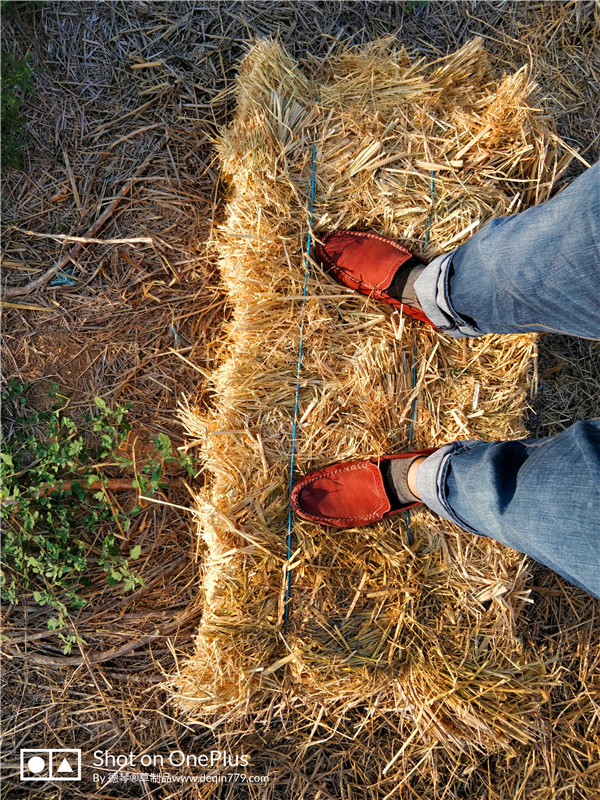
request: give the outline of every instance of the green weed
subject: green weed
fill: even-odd
[[[70,610],[80,610],[86,603],[81,591],[92,585],[92,576],[102,572],[109,586],[129,592],[145,584],[142,578],[131,566],[142,555],[139,545],[128,549],[124,546],[133,517],[140,511],[139,504],[126,513],[114,507],[106,490],[109,482],[108,469],[130,472],[132,488],[150,496],[158,489],[167,486],[164,480],[165,464],[175,462],[193,475],[196,461],[189,456],[174,455],[169,437],[163,434],[153,438],[153,452],[135,472],[133,461],[118,450],[125,443],[130,427],[126,419],[129,405],[109,407],[102,398],[95,398],[97,412],[81,430],[67,413],[69,398],[59,394],[55,385],[50,395],[55,399],[53,410],[39,413],[27,409],[26,396],[27,384],[9,381],[2,395],[4,432],[0,458],[2,537],[1,595],[4,600],[15,603],[29,592],[39,606],[51,606],[57,613],[48,621],[48,627],[57,632],[67,654],[78,640],[70,620]]]
[[[416,12],[419,8],[427,6],[429,4],[429,0],[412,0],[407,0],[404,5],[404,7],[407,13],[411,13]]]
[[[21,108],[23,97],[34,93],[33,77],[35,72],[30,65],[28,55],[19,60],[12,54],[2,49],[1,56],[0,115],[2,129],[1,144],[1,156],[2,166],[12,166],[18,168],[22,166],[21,150],[24,144],[25,123],[21,115]]]

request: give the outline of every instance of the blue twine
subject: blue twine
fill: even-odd
[[[49,284],[50,286],[67,285],[71,286],[75,285],[75,279],[71,277],[73,271],[73,267],[69,267],[62,271],[57,272],[57,276],[51,280]]]
[[[297,372],[294,417],[292,436],[292,446],[289,489],[289,494],[291,498],[293,484],[293,476],[299,400],[299,392],[301,365],[303,348],[303,333],[306,302],[310,247],[311,243],[313,216],[316,161],[316,143],[313,143],[312,168],[309,224],[305,260],[305,270],[300,330],[300,339]],[[288,513],[287,555],[288,565],[291,558],[292,514],[292,508],[290,502]],[[286,576],[286,595],[284,613],[284,621],[287,622],[289,614],[290,584],[290,573],[288,568]]]
[[[173,323],[170,328],[170,330],[173,335],[175,341],[175,345],[178,347],[181,343],[181,338],[178,333],[176,328],[175,323]]]
[[[428,243],[432,218],[434,193],[434,170],[431,171],[430,188],[431,205],[430,209],[425,237],[425,246]],[[409,430],[409,447],[412,442],[416,404],[416,395],[413,399],[411,411],[411,418]],[[417,376],[417,345],[415,339],[413,354],[413,390],[415,389]],[[405,512],[407,532],[407,543],[410,547],[411,541],[409,518],[409,511]]]

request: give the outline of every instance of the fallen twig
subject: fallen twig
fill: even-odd
[[[17,226],[13,226],[10,230],[16,230],[31,236],[42,238],[48,238],[68,242],[75,242],[83,244],[102,244],[106,245],[125,244],[132,244],[143,243],[152,244],[154,240],[150,237],[135,237],[108,239],[104,240],[91,237],[80,237],[63,234],[41,233],[21,228]]]
[[[72,260],[83,247],[82,241],[78,241],[76,245],[51,268],[38,278],[22,286],[7,286],[4,290],[4,299],[28,294],[42,287],[49,281]],[[142,163],[131,180],[124,186],[110,205],[91,226],[84,241],[91,240],[113,214],[118,204],[129,192],[137,180],[144,171],[156,153],[152,152]]]

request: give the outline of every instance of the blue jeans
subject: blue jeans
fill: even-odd
[[[493,220],[456,251],[434,259],[418,279],[414,287],[425,313],[438,328],[457,338],[496,333],[550,331],[600,339],[600,164],[595,164],[552,200],[513,216]],[[477,441],[457,442],[445,446],[424,461],[417,474],[417,489],[427,507],[473,533],[489,536],[532,557],[594,595],[600,597],[600,420],[581,421],[558,435],[541,439],[490,443]]]

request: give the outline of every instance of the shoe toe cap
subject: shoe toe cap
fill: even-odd
[[[316,253],[325,270],[333,272],[335,277],[343,280],[344,276],[351,281],[354,289],[354,282],[380,290],[387,288],[392,280],[397,269],[411,255],[403,247],[392,241],[376,234],[348,231],[335,231],[325,236],[322,243],[317,246]]]
[[[297,512],[308,519],[342,527],[348,527],[378,520],[391,508],[384,489],[379,469],[369,462],[337,466],[314,473],[299,483],[293,492],[292,501]]]

